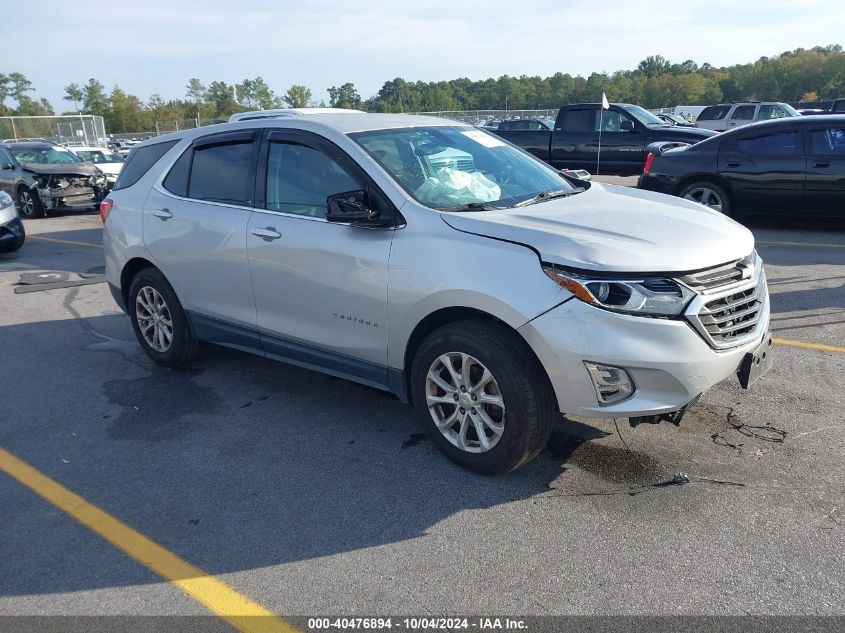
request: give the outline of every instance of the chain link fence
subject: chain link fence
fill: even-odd
[[[533,110],[476,110],[444,111],[414,112],[408,114],[414,114],[441,117],[475,125],[483,125],[493,121],[498,121],[518,119],[533,119],[556,118],[559,109],[535,109]]]
[[[107,141],[103,117],[91,115],[67,115],[65,116],[12,116],[0,117],[0,137],[4,140],[15,140],[31,138],[37,138],[55,142],[65,145],[80,145],[106,147]]]

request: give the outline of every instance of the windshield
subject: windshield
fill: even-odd
[[[80,159],[70,151],[62,147],[51,147],[44,147],[13,149],[11,150],[17,161],[21,163],[40,164],[63,164],[80,162]]]
[[[780,105],[788,114],[788,115],[793,117],[797,116],[801,116],[799,112],[795,108],[790,105],[786,103],[781,103]]]
[[[124,159],[117,154],[107,150],[77,150],[76,153],[82,160],[97,163],[108,163],[123,162]]]
[[[475,128],[459,127],[420,127],[361,132],[348,135],[354,140],[387,171],[402,188],[417,201],[431,208],[449,210],[464,205],[488,205],[492,207],[512,207],[543,192],[572,191],[573,187],[558,172],[538,160],[506,143],[498,137]]]
[[[666,123],[650,112],[639,106],[633,105],[623,105],[622,108],[637,119],[638,121],[644,125],[656,125],[665,126]]]

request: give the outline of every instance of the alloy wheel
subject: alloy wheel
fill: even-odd
[[[30,192],[25,190],[21,190],[19,197],[21,210],[22,214],[28,217],[32,217],[34,210],[34,201]]]
[[[693,201],[718,211],[722,213],[722,206],[723,202],[719,194],[711,188],[704,186],[696,187],[688,191],[684,196],[685,199]]]
[[[461,450],[472,453],[482,453],[491,450],[501,439],[505,425],[505,404],[497,382],[491,372],[476,358],[461,352],[448,352],[435,359],[426,375],[426,403],[435,425],[448,441]]]
[[[170,348],[173,337],[173,325],[170,311],[162,295],[154,288],[150,286],[143,286],[137,293],[135,304],[136,319],[143,337],[147,344],[154,350],[161,353],[165,352]]]

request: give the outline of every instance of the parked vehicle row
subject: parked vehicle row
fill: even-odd
[[[556,168],[584,169],[594,174],[636,175],[641,173],[647,156],[647,145],[657,141],[695,142],[713,136],[716,132],[704,129],[668,125],[650,112],[638,106],[629,104],[610,104],[610,110],[603,110],[600,103],[567,105],[560,109],[552,130],[531,130],[525,131],[495,130],[495,134],[527,151]]]
[[[727,103],[708,106],[699,114],[695,121],[697,127],[720,131],[724,131],[759,121],[800,116],[800,113],[788,104],[777,102],[744,102],[742,103]]]
[[[651,153],[639,181],[639,188],[690,199],[726,214],[799,214],[803,216],[845,217],[845,115],[795,117],[758,123],[727,132],[693,145],[656,143],[649,147]]]
[[[737,373],[744,388],[770,365],[769,304],[764,272],[750,232],[720,213],[699,204],[628,188],[572,180],[495,136],[471,126],[437,118],[382,114],[349,113],[267,117],[172,134],[137,145],[102,208],[107,280],[117,303],[126,309],[141,347],[152,360],[167,367],[187,363],[197,354],[200,340],[221,344],[373,386],[412,404],[431,441],[454,462],[481,473],[503,473],[526,463],[543,449],[559,411],[587,417],[629,417],[632,424],[667,418],[677,423],[704,390]]]

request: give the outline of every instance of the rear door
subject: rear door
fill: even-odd
[[[205,318],[202,322],[213,329],[202,337],[220,342],[237,342],[221,339],[232,324],[255,330],[256,317],[246,247],[246,232],[253,201],[258,144],[256,132],[250,130],[215,134],[198,138],[182,154],[159,184],[152,188],[145,204],[143,223],[144,242],[156,263],[173,286],[186,310]]]
[[[845,123],[808,126],[807,151],[807,168],[806,185],[803,208],[805,215],[820,215],[845,217]]]
[[[594,173],[597,150],[597,135],[595,125],[598,106],[585,106],[562,109],[556,122],[551,141],[551,165],[556,168],[585,169]]]
[[[796,213],[800,210],[804,189],[806,162],[801,128],[797,125],[787,127],[779,125],[775,127],[766,126],[738,134],[728,136],[721,144],[718,162],[718,171],[726,180],[731,190],[733,205],[739,212]]]
[[[730,114],[727,123],[727,129],[731,129],[752,123],[756,120],[758,105],[755,104],[737,105]]]

